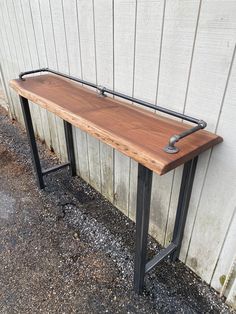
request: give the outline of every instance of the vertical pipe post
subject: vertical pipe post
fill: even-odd
[[[139,163],[138,168],[138,174],[137,197],[136,220],[136,247],[134,269],[134,288],[135,292],[139,294],[142,293],[144,283],[144,279],[146,262],[147,241],[148,237],[148,232],[150,209],[151,192],[152,182],[152,171]]]
[[[173,235],[172,242],[176,244],[177,248],[175,252],[171,255],[171,260],[174,261],[179,257],[182,241],[188,210],[191,195],[194,178],[197,164],[198,156],[193,159],[185,163],[183,171],[181,184],[179,197],[176,215]]]
[[[72,125],[68,122],[64,120],[64,126],[66,142],[67,151],[68,159],[70,163],[70,167],[71,175],[74,176],[76,175],[76,165],[74,147],[73,138]]]
[[[25,124],[26,128],[27,135],[31,151],[31,153],[33,164],[36,174],[38,186],[41,190],[45,187],[43,177],[40,161],[36,142],[34,132],[28,101],[27,99],[21,96],[19,96]]]

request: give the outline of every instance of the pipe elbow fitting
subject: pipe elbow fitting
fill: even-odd
[[[199,124],[199,125],[202,129],[206,128],[207,124],[205,121],[201,120],[200,120],[198,124]]]
[[[180,136],[178,135],[173,135],[169,140],[169,146],[172,146],[173,147],[177,141],[178,142],[180,140]]]

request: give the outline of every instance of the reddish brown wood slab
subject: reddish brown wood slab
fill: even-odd
[[[45,74],[32,77],[26,77],[25,81],[19,80],[12,80],[9,85],[18,92],[17,93],[46,109],[102,141],[108,144],[152,170],[160,175],[164,174],[189,160],[222,141],[222,138],[205,130],[201,130],[188,136],[176,144],[181,150],[175,154],[169,154],[163,151],[171,136],[179,133],[186,129],[190,128],[190,124],[185,124],[172,119],[161,116],[146,110],[124,102],[101,96],[93,90],[83,87],[76,83],[54,75]]]

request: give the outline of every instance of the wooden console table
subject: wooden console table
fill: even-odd
[[[134,271],[134,288],[137,293],[142,293],[145,273],[149,272],[165,258],[170,257],[173,262],[179,255],[194,178],[197,163],[198,155],[222,141],[221,137],[204,130],[206,123],[200,120],[118,93],[105,88],[43,67],[43,69],[35,70],[21,73],[19,79],[10,81],[10,86],[19,94],[22,108],[34,166],[37,177],[39,188],[44,188],[43,176],[64,167],[69,166],[72,175],[76,175],[75,158],[72,131],[72,125],[77,127],[132,158],[138,162],[138,175],[136,221],[136,247]],[[153,171],[160,175],[164,174],[183,164],[184,166],[172,241],[169,246],[153,257],[150,261],[146,262],[147,243],[150,207],[152,176]],[[63,119],[64,123],[68,157],[69,162],[43,171],[41,167],[29,107],[28,100],[48,110]],[[196,124],[195,126],[164,117],[136,106],[106,96],[106,94],[112,94],[120,97]],[[29,74],[34,74],[40,72],[51,72],[52,74],[37,75],[24,77]],[[81,86],[78,82],[93,87],[97,92]]]

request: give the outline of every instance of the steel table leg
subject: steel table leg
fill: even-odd
[[[134,288],[135,292],[140,294],[143,289],[145,271],[147,244],[148,232],[150,209],[151,190],[152,184],[152,171],[139,163],[138,168],[138,176],[137,197],[136,220],[136,248],[134,270]]]
[[[181,246],[186,220],[189,204],[197,163],[198,157],[195,158],[187,162],[184,166],[177,209],[174,230],[172,241],[169,246],[160,252],[151,260],[147,264],[146,261],[147,241],[150,210],[151,187],[152,183],[152,171],[139,164],[138,170],[137,206],[136,217],[136,249],[134,271],[134,288],[135,292],[140,294],[143,289],[145,272],[148,272],[169,256],[173,262],[178,258]]]
[[[192,189],[195,174],[198,158],[198,156],[193,159],[185,163],[183,171],[181,184],[179,197],[176,215],[175,222],[174,230],[173,234],[172,243],[176,244],[177,248],[171,255],[171,260],[174,261],[179,257],[181,246],[187,215]]]
[[[74,147],[73,138],[72,125],[68,122],[64,120],[64,126],[66,142],[68,158],[70,165],[70,167],[71,175],[74,176],[76,175],[76,165]]]
[[[34,168],[36,173],[37,181],[39,188],[42,189],[45,187],[43,177],[40,161],[37,147],[34,132],[28,101],[27,99],[21,96],[20,95],[20,100],[23,113],[24,120],[26,128],[26,130],[30,146],[32,159]]]

